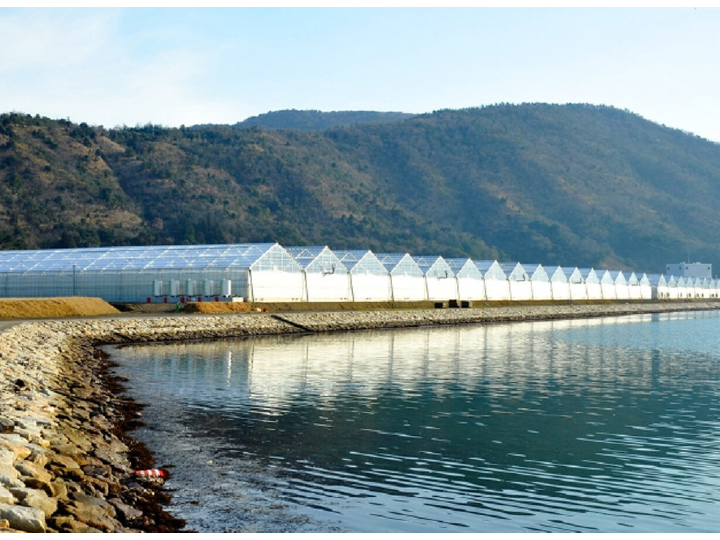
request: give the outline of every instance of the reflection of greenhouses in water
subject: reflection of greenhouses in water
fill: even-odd
[[[345,301],[351,301],[350,287],[348,271],[336,255],[326,246],[317,246],[313,247],[291,247],[285,248],[302,268],[304,293],[303,300],[310,302]]]
[[[390,287],[390,277],[386,269],[373,253],[368,250],[348,250],[334,252],[339,259],[349,272],[352,301],[358,302],[379,301],[383,302],[392,300],[392,295]]]

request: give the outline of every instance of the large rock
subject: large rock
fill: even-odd
[[[23,475],[28,477],[35,478],[47,482],[51,482],[53,478],[49,472],[42,468],[30,462],[24,461],[16,464],[16,469]]]
[[[16,457],[16,460],[23,460],[30,456],[31,451],[28,447],[23,445],[19,445],[4,439],[0,439],[0,448],[4,448],[8,449],[14,453]]]
[[[57,500],[51,498],[42,490],[27,488],[11,488],[11,492],[20,502],[24,506],[41,509],[44,513],[47,519],[57,511]]]
[[[4,472],[0,472],[0,486],[3,486],[7,488],[16,487],[24,487],[25,484],[15,476],[12,476]]]
[[[112,514],[101,504],[97,504],[86,499],[84,500],[76,500],[66,507],[66,511],[74,516],[78,520],[92,527],[109,532],[113,532],[120,524],[113,519],[116,512],[111,505]],[[88,498],[100,503],[109,504],[101,499],[88,496]]]
[[[13,495],[6,487],[0,486],[0,503],[5,504],[15,504],[15,499]]]
[[[127,505],[117,498],[113,498],[108,501],[115,507],[119,514],[120,518],[126,522],[131,522],[140,518],[143,514],[143,512],[128,505]]]
[[[0,519],[6,519],[9,523],[11,528],[32,533],[44,533],[46,529],[45,513],[40,509],[21,506],[13,506],[0,503]]]
[[[0,464],[9,465],[13,465],[16,460],[16,454],[11,450],[4,446],[0,446]]]
[[[71,457],[66,455],[56,454],[51,457],[50,460],[51,465],[56,465],[63,468],[68,469],[79,469],[80,465]]]

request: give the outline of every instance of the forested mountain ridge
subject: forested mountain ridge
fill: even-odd
[[[0,248],[5,249],[102,245],[279,241],[286,245],[329,245],[334,249],[365,248],[376,250],[506,259],[551,264],[628,268],[645,271],[663,271],[665,263],[682,260],[689,250],[692,258],[720,265],[720,215],[720,145],[649,122],[634,114],[603,106],[528,104],[441,111],[388,122],[342,126],[320,131],[245,129],[223,126],[170,129],[154,126],[110,130],[16,114],[0,115]]]
[[[397,112],[353,111],[339,111],[325,112],[314,110],[283,110],[270,112],[251,117],[241,122],[236,123],[233,127],[242,129],[254,127],[259,127],[265,129],[293,129],[303,131],[321,131],[337,127],[348,126],[370,123],[388,123],[410,118],[415,115]]]

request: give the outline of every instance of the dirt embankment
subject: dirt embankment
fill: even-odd
[[[78,316],[93,316],[119,314],[118,310],[100,298],[86,297],[63,297],[59,298],[0,299],[0,320],[43,318],[58,318]]]

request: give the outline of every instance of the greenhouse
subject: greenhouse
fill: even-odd
[[[640,281],[635,273],[631,272],[627,278],[627,282],[629,297],[630,299],[637,300],[642,299],[642,291],[640,285]]]
[[[600,283],[602,295],[602,299],[606,300],[611,299],[616,299],[616,291],[615,280],[609,271],[605,269],[597,270],[597,275]]]
[[[668,299],[678,299],[680,294],[678,284],[678,282],[675,277],[671,275],[667,279]]]
[[[563,271],[567,277],[568,281],[568,285],[570,292],[570,299],[575,300],[581,300],[588,299],[588,283],[587,278],[589,278],[591,283],[594,281],[597,282],[597,278],[592,270],[593,269],[580,269],[576,267],[563,267]]]
[[[702,278],[703,296],[705,298],[714,298],[714,280],[710,278]]]
[[[558,267],[546,268],[540,264],[500,263],[494,260],[474,261],[468,258],[445,259],[440,256],[412,256],[406,253],[373,254],[370,250],[332,251],[326,246],[284,248],[276,243],[219,245],[114,247],[0,252],[0,297],[37,297],[92,296],[112,302],[238,302],[386,302],[476,300],[500,301],[597,300],[701,299],[718,298],[718,279],[683,277],[629,272]]]
[[[507,277],[510,295],[510,299],[514,301],[521,301],[532,300],[532,286],[527,273],[520,263],[501,263],[500,266]]]
[[[568,278],[563,270],[559,265],[550,272],[548,271],[550,282],[552,298],[555,300],[570,300],[570,288]]]
[[[602,289],[598,275],[593,268],[584,268],[578,269],[585,286],[585,299],[594,300],[602,299]]]
[[[460,300],[485,300],[485,286],[481,273],[471,259],[455,258],[445,259],[456,277],[458,296]]]
[[[457,285],[453,271],[444,259],[439,256],[421,256],[412,258],[425,276],[426,283],[427,299],[433,301],[457,300],[458,296]]]
[[[350,285],[348,271],[335,254],[326,246],[315,246],[311,247],[287,247],[287,251],[302,268],[304,292],[303,299],[308,302],[351,301]]]
[[[356,302],[367,301],[390,301],[392,297],[390,281],[390,277],[386,269],[373,253],[368,250],[354,250],[350,251],[335,251],[334,253],[348,270],[350,277],[350,286],[352,299]]]
[[[644,300],[652,300],[652,289],[647,274],[643,273],[638,278],[640,286],[641,296],[640,298]]]
[[[652,299],[664,299],[669,298],[669,289],[664,275],[660,274],[651,274],[646,276],[650,286],[651,290],[651,295]]]
[[[490,301],[501,300],[506,300],[510,299],[510,292],[508,280],[500,264],[494,260],[483,260],[479,261],[474,261],[476,266],[483,276],[485,288],[486,299]]]
[[[4,297],[33,297],[88,296],[99,297],[112,302],[137,302],[170,300],[177,301],[186,296],[210,299],[245,298],[256,301],[296,301],[301,299],[303,293],[301,269],[284,249],[277,244],[238,244],[228,245],[115,247],[49,250],[7,251],[0,253],[0,295]]]
[[[676,282],[677,298],[682,299],[687,298],[687,283],[684,277],[681,276],[676,279]]]
[[[523,267],[531,282],[532,296],[532,300],[550,300],[553,298],[552,293],[552,288],[548,274],[541,264],[525,264]]]
[[[629,299],[630,297],[630,293],[628,283],[623,272],[615,270],[613,271],[608,271],[615,284],[615,298],[620,300]]]
[[[387,271],[390,275],[392,296],[392,301],[417,301],[426,300],[426,287],[424,273],[408,253],[381,253],[376,255]]]

